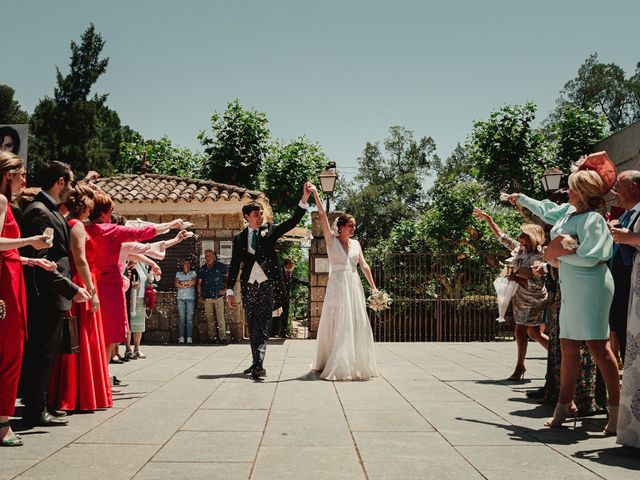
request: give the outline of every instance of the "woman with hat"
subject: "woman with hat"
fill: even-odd
[[[613,280],[605,262],[612,256],[613,241],[605,220],[596,210],[604,206],[603,196],[614,186],[617,175],[616,169],[604,151],[590,155],[580,161],[575,172],[569,176],[569,203],[558,205],[548,200],[538,201],[521,194],[512,194],[508,198],[511,203],[522,205],[553,226],[551,233],[551,241],[544,252],[544,261],[558,264],[559,283],[562,296],[559,322],[562,355],[560,392],[553,418],[544,425],[558,428],[568,416],[579,368],[580,342],[585,341],[593,354],[607,386],[609,410],[609,419],[604,432],[608,434],[615,434],[616,430],[620,392],[619,375],[617,363],[608,343],[609,335],[609,311],[613,296]]]
[[[545,240],[544,232],[541,226],[528,223],[520,226],[521,233],[518,240],[512,238],[499,228],[488,214],[481,210],[476,208],[473,213],[478,218],[485,221],[502,244],[512,252],[514,271],[510,278],[520,284],[511,301],[515,324],[515,334],[517,349],[517,363],[513,373],[507,380],[519,380],[523,378],[526,370],[524,363],[527,351],[528,337],[532,338],[546,349],[548,348],[548,338],[540,329],[543,319],[547,298],[547,293],[544,276],[533,276],[531,267],[536,263],[542,261],[541,247]]]

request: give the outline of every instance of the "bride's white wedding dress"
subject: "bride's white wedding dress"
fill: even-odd
[[[378,376],[376,366],[373,335],[366,309],[366,303],[362,284],[357,269],[361,253],[361,246],[357,240],[350,239],[347,253],[335,236],[327,247],[330,269],[323,307],[318,329],[316,358],[312,368],[320,372],[320,378],[328,380],[362,380]]]

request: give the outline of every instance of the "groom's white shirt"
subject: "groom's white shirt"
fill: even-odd
[[[248,283],[252,284],[256,283],[260,284],[269,279],[268,278],[261,267],[258,262],[254,262],[249,278]],[[247,247],[248,252],[255,255],[255,249],[253,249],[251,239],[255,230],[248,226]],[[308,203],[299,202],[298,206],[303,209],[308,210]],[[233,289],[228,289],[225,295],[234,295]],[[260,231],[258,229],[258,235],[260,235]]]

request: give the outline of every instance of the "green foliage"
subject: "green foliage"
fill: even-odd
[[[624,70],[614,63],[606,64],[600,62],[596,53],[588,57],[578,70],[577,77],[566,83],[561,93],[558,103],[560,108],[567,104],[586,109],[594,108],[596,112],[605,116],[610,132],[618,131],[636,120],[640,119],[640,62],[637,66],[635,74],[626,79]]]
[[[27,112],[23,111],[18,101],[14,99],[15,90],[8,85],[0,85],[0,124],[24,124],[29,122],[29,116]]]
[[[71,52],[70,73],[65,76],[57,69],[57,86],[54,91],[54,98],[46,97],[36,106],[30,122],[30,131],[34,135],[30,147],[30,158],[29,167],[32,172],[51,160],[58,160],[69,163],[79,177],[89,170],[96,170],[105,175],[110,174],[117,160],[121,134],[121,127],[118,114],[105,105],[107,95],[89,95],[94,84],[105,71],[108,64],[108,58],[101,59],[100,56],[104,43],[100,34],[95,32],[95,28],[92,23],[82,36],[80,44],[71,41]]]
[[[326,165],[328,159],[325,153],[317,143],[310,142],[306,137],[302,136],[286,144],[282,143],[274,143],[270,145],[269,151],[263,163],[260,178],[261,189],[269,199],[274,212],[291,212],[299,202],[299,195],[302,191],[302,185],[307,181],[318,183],[317,177]]]
[[[456,308],[460,311],[465,309],[482,312],[497,312],[497,298],[493,295],[467,295],[458,303]]]
[[[279,260],[282,266],[285,258],[291,258],[295,264],[293,272],[294,276],[302,280],[308,281],[309,275],[309,264],[307,252],[299,242],[287,242],[279,242],[277,247]],[[306,287],[299,285],[292,285],[290,296],[290,317],[301,320],[309,318],[309,292]]]
[[[223,114],[215,112],[211,118],[211,128],[213,137],[208,137],[204,131],[200,132],[199,139],[205,150],[208,158],[203,167],[204,178],[253,189],[257,186],[258,177],[264,158],[268,151],[268,142],[270,133],[267,127],[267,119],[265,114],[254,109],[246,110],[237,99],[228,104],[227,108]]]
[[[606,118],[590,107],[582,108],[570,104],[566,104],[558,109],[553,121],[548,125],[545,133],[547,141],[551,143],[555,152],[555,166],[566,172],[570,171],[571,164],[582,156],[591,152],[591,148],[606,137]]]
[[[536,108],[533,103],[529,102],[524,105],[507,105],[492,113],[487,121],[476,121],[466,145],[470,162],[476,170],[477,177],[488,185],[492,191],[521,192],[534,197],[540,196],[543,192],[540,181],[545,165],[551,163],[542,132],[531,126],[535,116]]]
[[[389,128],[389,135],[384,141],[384,154],[378,143],[367,143],[362,155],[359,159],[359,170],[352,184],[345,186],[336,208],[353,214],[358,223],[358,237],[365,246],[372,245],[388,237],[389,233],[395,224],[415,216],[424,205],[424,198],[422,184],[427,173],[439,165],[439,160],[435,153],[435,143],[431,137],[414,138],[414,132],[399,126]]]
[[[191,178],[200,178],[201,169],[206,157],[204,153],[194,152],[187,148],[174,146],[169,138],[165,136],[158,140],[145,140],[136,132],[129,130],[126,141],[122,142],[120,146],[121,159],[117,166],[118,173],[140,174],[145,154],[146,155],[148,172],[159,174]]]

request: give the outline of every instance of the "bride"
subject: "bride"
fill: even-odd
[[[364,380],[378,376],[376,366],[373,335],[367,313],[364,292],[357,269],[359,264],[373,291],[377,290],[369,267],[364,258],[359,242],[352,238],[356,229],[356,223],[353,216],[343,213],[336,219],[332,230],[316,189],[314,187],[313,192],[326,244],[330,268],[324,303],[318,329],[316,358],[312,368],[320,372],[320,378],[327,380]]]

